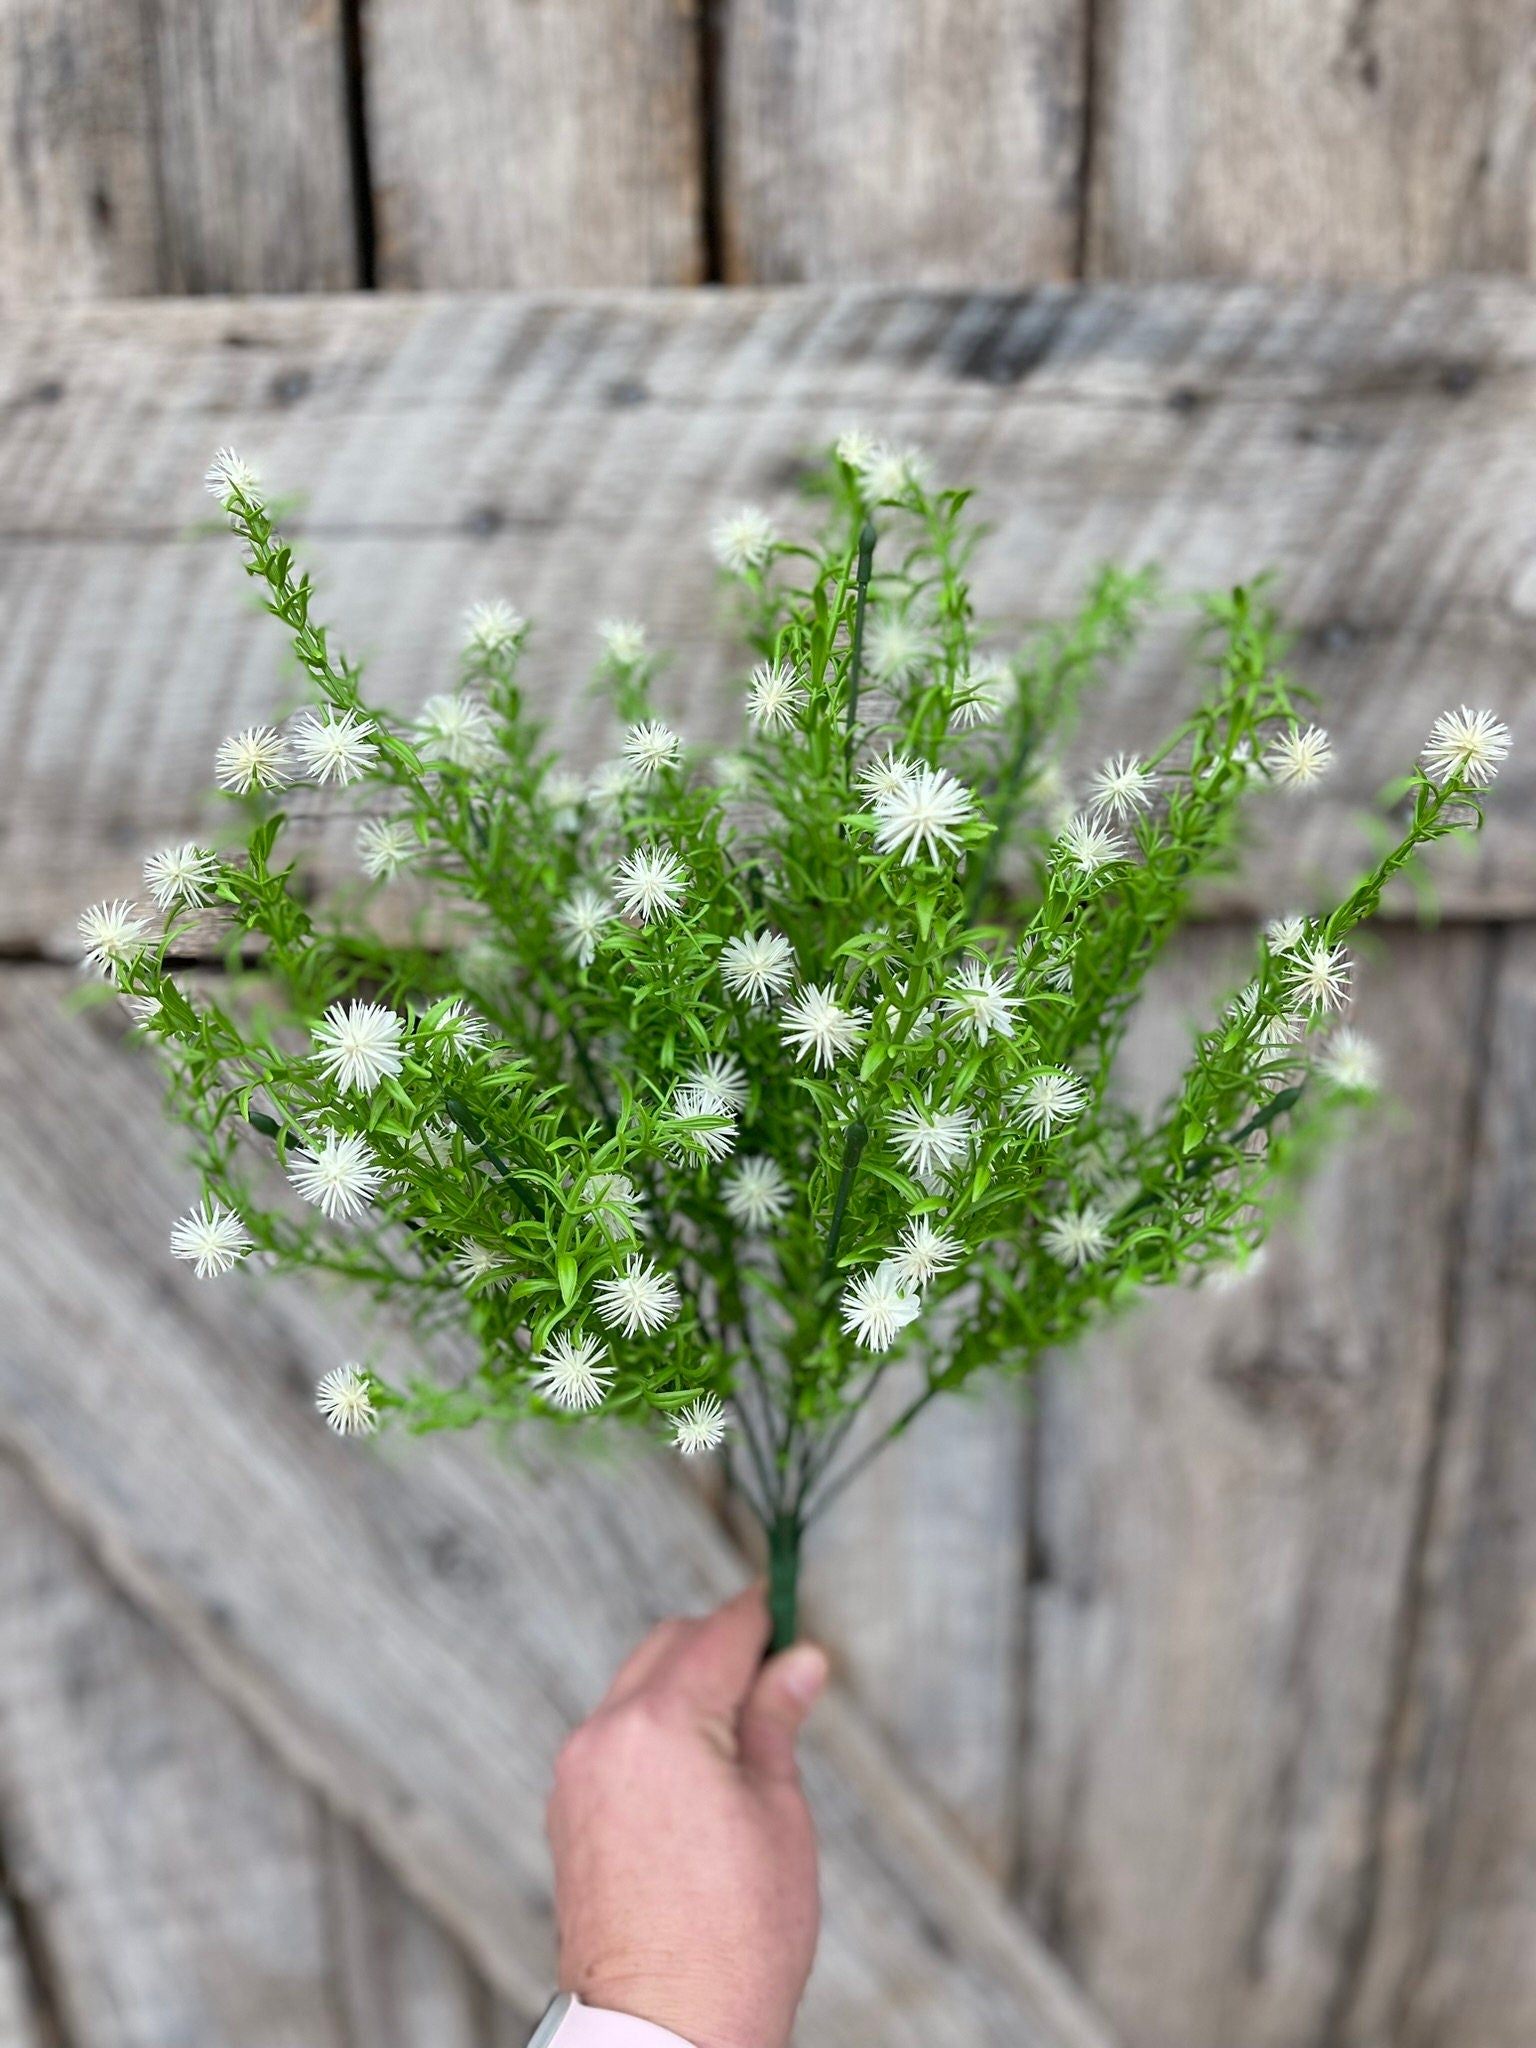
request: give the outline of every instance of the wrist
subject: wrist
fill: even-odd
[[[573,1993],[562,1993],[550,2004],[536,2029],[528,2048],[694,2048],[682,2036],[635,2015],[585,2004]]]

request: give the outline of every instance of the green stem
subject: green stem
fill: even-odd
[[[856,583],[856,598],[847,690],[846,715],[848,752],[851,759],[856,739],[856,722],[861,679],[867,598],[877,534],[872,521],[866,517],[860,529]]]
[[[829,1228],[828,1241],[821,1274],[821,1283],[824,1288],[835,1275],[837,1257],[845,1215],[859,1161],[869,1140],[869,1129],[864,1123],[856,1121],[848,1126],[842,1168]]]
[[[779,1513],[768,1526],[769,1574],[769,1605],[772,1624],[770,1654],[789,1647],[796,1639],[799,1562],[803,1525],[798,1515],[789,1511]]]

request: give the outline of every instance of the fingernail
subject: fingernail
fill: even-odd
[[[780,1682],[787,1693],[800,1704],[809,1706],[825,1685],[829,1674],[828,1659],[818,1646],[806,1644],[797,1646],[785,1653],[780,1669]]]

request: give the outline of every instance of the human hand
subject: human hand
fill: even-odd
[[[803,1643],[761,1662],[771,1629],[762,1587],[755,1585],[702,1620],[663,1622],[629,1656],[597,1710],[569,1737],[557,1760],[547,1822],[554,1860],[561,1985],[589,2004],[646,2018],[701,2048],[784,2048],[813,1959],[819,1920],[815,1835],[795,1760],[795,1736],[828,1674],[825,1655]]]

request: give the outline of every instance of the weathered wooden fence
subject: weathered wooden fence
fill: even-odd
[[[146,1068],[102,1018],[60,1014],[78,904],[134,885],[140,853],[198,818],[216,739],[289,688],[197,482],[212,446],[231,439],[304,501],[295,521],[340,634],[403,709],[444,673],[460,604],[504,591],[542,622],[531,663],[573,752],[601,742],[567,680],[597,616],[638,610],[674,650],[673,708],[701,739],[729,725],[705,527],[744,496],[792,515],[800,457],[852,419],[925,444],[996,520],[980,593],[1001,627],[1059,615],[1097,560],[1158,558],[1187,587],[1275,567],[1343,766],[1299,834],[1281,817],[1167,975],[1132,1066],[1151,1089],[1259,910],[1290,906],[1359,856],[1358,810],[1447,701],[1495,703],[1523,740],[1536,618],[1536,294],[1514,279],[1405,284],[1458,268],[1529,269],[1536,19],[1508,0],[262,0],[13,0],[0,26],[0,1454],[0,2042],[34,2048],[154,2048],[183,2038],[261,2048],[514,2048],[548,1980],[548,1898],[537,1819],[549,1750],[650,1614],[710,1598],[740,1566],[707,1506],[643,1459],[618,1474],[454,1444],[357,1456],[315,1431],[308,1386],[352,1342],[343,1307],[236,1277],[213,1291],[165,1270],[164,1229],[187,1189]],[[1172,1298],[1040,1384],[958,1405],[894,1451],[825,1533],[807,1596],[847,1681],[812,1745],[830,1922],[803,2040],[833,2048],[1516,2048],[1536,2029],[1536,1378],[1532,1374],[1536,852],[1528,742],[1510,763],[1476,852],[1439,866],[1440,927],[1416,930],[1408,901],[1366,964],[1361,1019],[1385,1046],[1396,1102],[1327,1170],[1265,1275],[1228,1298]],[[1186,683],[1169,633],[1112,685],[1104,715],[1127,745],[1165,723]],[[632,289],[707,279],[772,288],[725,293]]]

